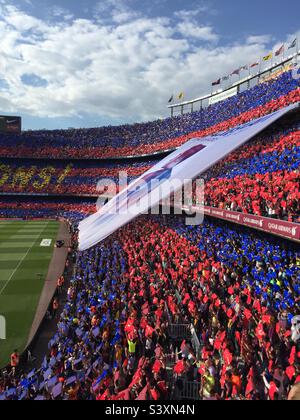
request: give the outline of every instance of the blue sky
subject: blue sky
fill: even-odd
[[[208,1],[180,0],[71,0],[0,0],[0,113],[22,114],[25,129],[79,127],[104,125],[149,120],[169,115],[165,105],[170,96],[184,90],[186,100],[208,92],[212,81],[242,65],[257,59],[283,43],[289,43],[300,34],[299,14],[300,8],[298,1],[230,1],[212,0]]]

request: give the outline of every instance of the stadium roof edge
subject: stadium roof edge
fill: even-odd
[[[256,73],[248,76],[234,83],[225,89],[220,89],[217,91],[191,100],[169,105],[168,104],[168,109],[171,109],[171,116],[173,116],[175,108],[180,108],[183,114],[184,106],[192,106],[191,112],[193,112],[193,105],[197,103],[205,101],[218,96],[223,93],[230,92],[230,90],[236,87],[239,89],[242,85],[246,83],[250,84],[251,80],[255,80],[256,79],[260,80],[263,76],[273,72],[276,69],[287,64],[300,55],[300,51],[299,51],[287,57],[283,60],[281,62],[277,62],[262,71]]]

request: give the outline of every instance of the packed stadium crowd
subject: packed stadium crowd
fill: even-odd
[[[229,156],[202,176],[205,182],[205,205],[229,210],[298,222],[300,214],[300,194],[299,190],[300,180],[299,164],[300,158],[300,140],[299,121],[294,126],[291,120],[280,127],[271,128],[272,132],[266,132],[262,137],[261,135]]]
[[[137,161],[122,163],[110,162],[70,161],[52,161],[52,162],[40,160],[34,161],[30,159],[24,160],[10,160],[0,159],[0,193],[16,193],[55,194],[64,195],[68,194],[79,195],[97,195],[98,193],[105,192],[104,188],[110,186],[109,181],[113,182],[118,188],[112,189],[112,192],[118,190],[120,182],[119,173],[126,173],[128,183],[148,170],[156,161]],[[108,184],[103,183],[103,187],[98,185],[98,181],[109,180]]]
[[[1,399],[72,399],[122,400],[143,399],[162,400],[171,398],[191,380],[199,384],[199,399],[284,399],[292,385],[300,380],[300,340],[291,329],[291,323],[300,310],[300,259],[293,245],[238,228],[230,228],[220,222],[207,221],[200,227],[186,227],[183,219],[167,217],[158,219],[143,218],[124,228],[98,246],[77,255],[76,271],[67,293],[67,302],[58,322],[57,333],[49,343],[49,351],[39,371],[35,370],[26,375],[5,373],[0,378]],[[187,339],[173,339],[169,331],[172,324],[191,325],[197,337],[198,349]]]
[[[82,219],[88,215],[97,211],[97,203],[93,200],[84,199],[85,201],[74,198],[53,198],[47,200],[46,197],[1,197],[0,206],[0,219],[7,219],[11,218],[20,219],[35,219],[50,218],[55,219],[60,218],[64,218],[71,221],[77,221]]]
[[[300,149],[299,112],[276,124],[219,163],[202,176],[205,181],[205,205],[240,212],[298,222],[300,213],[299,171]],[[146,159],[142,160],[137,159],[130,162],[119,163],[115,161],[64,161],[52,160],[51,165],[45,160],[15,160],[1,159],[0,164],[0,193],[4,193],[73,195],[110,196],[116,194],[120,189],[120,172],[126,173],[128,184],[156,164],[157,160]],[[195,203],[199,203],[198,197],[195,196]]]
[[[194,137],[200,137],[217,133],[251,120],[270,113],[300,100],[300,94],[299,81],[292,77],[292,71],[284,73],[276,79],[265,82],[224,101],[210,106],[197,112],[177,117],[147,123],[103,128],[28,132],[18,136],[0,136],[0,156],[5,157],[11,157],[78,158],[117,158],[123,156],[136,156],[174,149]]]
[[[140,217],[88,251],[77,252],[77,222],[95,211],[95,202],[90,198],[74,197],[81,194],[95,195],[97,182],[104,177],[116,182],[120,170],[126,170],[131,181],[156,163],[153,159],[127,161],[123,163],[82,161],[88,159],[135,156],[174,149],[191,138],[213,134],[246,122],[300,100],[299,82],[288,71],[278,78],[259,85],[234,97],[195,113],[151,123],[93,129],[28,132],[19,137],[0,136],[0,193],[4,194],[0,204],[0,218],[49,218],[64,217],[72,222],[73,250],[76,255],[75,271],[65,292],[66,300],[62,313],[55,312],[57,331],[51,340],[42,365],[30,371],[20,363],[17,352],[13,353],[10,365],[0,373],[0,400],[32,399],[103,400],[168,400],[185,395],[191,383],[196,384],[196,393],[189,397],[205,400],[284,400],[293,385],[300,382],[300,254],[296,244],[248,229],[208,218],[198,227],[186,226],[183,218],[178,216]],[[205,173],[205,205],[299,222],[299,188],[300,134],[299,113],[285,118]],[[75,196],[59,198],[46,198],[47,194]],[[29,195],[12,197],[15,193]]]

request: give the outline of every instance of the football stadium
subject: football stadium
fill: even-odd
[[[64,98],[59,87],[42,114],[53,74],[71,68],[71,61],[58,63],[59,67],[45,69],[42,54],[39,61],[32,48],[35,42],[50,55],[59,52],[51,49],[51,40],[60,33],[70,31],[72,35],[65,47],[67,60],[78,60],[72,42],[80,44],[73,30],[76,25],[87,25],[88,18],[75,18],[72,14],[83,12],[83,4],[69,16],[64,8],[51,9],[54,17],[62,20],[52,26],[26,2],[30,11],[4,0],[1,4],[0,35],[15,37],[17,30],[32,41],[23,46],[23,56],[2,49],[8,63],[0,75],[0,400],[95,400],[105,402],[106,414],[126,414],[136,417],[146,402],[151,402],[151,414],[193,414],[203,400],[300,400],[300,31],[257,41],[247,64],[237,56],[233,63],[220,58],[219,75],[191,92],[189,97],[182,91],[165,98],[159,119],[141,118],[124,101],[126,70],[123,77],[111,76],[116,88],[117,101],[111,115],[125,114],[121,124],[81,122],[83,117],[67,109],[82,86]],[[105,1],[97,10],[100,15],[112,10],[118,36],[149,20],[153,32],[167,30],[162,17],[136,17],[127,1]],[[26,51],[29,55],[28,72],[41,74],[30,79],[31,86],[18,91],[15,99],[12,61],[26,59]],[[191,8],[172,12],[189,30],[195,25],[196,7],[192,1]],[[82,36],[106,29],[106,21],[91,21]],[[222,52],[211,32],[206,32],[208,48]],[[80,119],[78,128],[70,128],[62,121],[63,115],[72,115],[73,121]],[[140,74],[130,80],[130,87],[139,93]],[[88,83],[91,68],[84,60],[81,65]],[[200,13],[207,13],[213,2],[203,2]],[[79,100],[88,107],[88,88]],[[98,115],[108,115],[101,98]],[[49,74],[49,87],[42,84],[42,75]],[[197,40],[203,32],[204,27],[198,24]],[[133,411],[122,411],[124,401]],[[111,31],[106,42],[113,42]],[[150,106],[157,107],[155,97]],[[42,110],[36,112],[35,101]],[[95,59],[91,48],[90,60]]]

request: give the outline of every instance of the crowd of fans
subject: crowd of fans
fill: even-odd
[[[201,268],[203,277],[179,279],[178,285],[186,312],[193,319],[196,330],[201,338],[202,347],[201,360],[206,362],[200,369],[203,396],[209,398],[242,398],[264,400],[286,399],[291,384],[300,381],[300,345],[299,338],[292,340],[291,324],[293,319],[299,315],[300,305],[300,256],[296,247],[291,247],[277,240],[254,234],[239,228],[230,228],[227,224],[206,222],[203,226],[188,228],[182,223],[178,225],[178,221],[173,221],[172,226],[180,236],[196,245],[200,253]]]
[[[227,129],[299,100],[300,92],[298,81],[293,79],[290,72],[286,72],[277,79],[266,82],[236,96],[206,109],[180,117],[152,123],[84,130],[67,130],[24,133],[21,137],[0,137],[0,194],[31,194],[111,196],[119,191],[119,171],[127,173],[129,183],[157,163],[154,159],[135,159],[129,162],[86,160],[81,159],[122,155],[123,146],[132,147],[136,155],[140,154],[139,148],[162,146],[161,150],[175,148],[195,135],[203,136]],[[284,126],[276,123],[270,131],[253,140],[204,175],[205,183],[205,205],[220,208],[294,221],[299,220],[299,158],[300,150],[298,113],[295,117],[289,117]],[[53,161],[37,159],[9,159],[4,156],[25,156],[29,154],[32,157],[50,157]],[[115,185],[106,184],[99,186],[98,181],[111,180]],[[68,156],[68,160],[53,160],[53,158],[62,158]],[[82,158],[72,162],[71,157]],[[108,151],[112,148],[113,154]]]
[[[200,399],[285,399],[291,386],[300,380],[300,343],[291,330],[291,323],[300,310],[300,260],[293,245],[238,228],[230,228],[221,222],[206,221],[204,225],[197,227],[186,227],[183,219],[166,217],[158,219],[141,218],[92,249],[77,255],[76,271],[67,293],[67,302],[58,322],[57,333],[49,343],[49,352],[40,369],[23,376],[19,367],[14,374],[7,372],[0,377],[0,399],[71,399],[123,400],[144,399],[159,400],[170,399],[190,381],[198,384]],[[173,338],[170,332],[172,324],[192,325],[199,344],[198,349],[188,339]]]
[[[273,126],[270,130],[259,136],[229,156],[202,176],[205,182],[205,205],[229,210],[294,221],[298,221],[300,214],[300,194],[299,190],[300,180],[299,164],[300,160],[300,138],[299,123],[288,119],[282,124]],[[195,196],[195,203],[203,202]],[[300,115],[296,114],[296,120]]]
[[[109,163],[96,161],[92,162],[86,161],[50,161],[14,160],[0,159],[0,193],[20,193],[76,195],[96,195],[100,193],[108,192],[109,183],[102,186],[98,186],[98,182],[105,179],[111,181],[119,188],[120,180],[119,176],[121,172],[126,174],[128,183],[148,170],[157,161],[141,161],[127,162],[122,164],[117,162]],[[116,191],[116,187],[112,192]]]
[[[0,203],[0,219],[7,219],[11,218],[18,219],[33,219],[50,218],[54,219],[59,218],[64,218],[73,221],[78,221],[97,211],[97,203],[92,200],[88,200],[84,201],[73,198],[55,199],[47,200],[44,198],[39,199],[27,197],[21,198],[17,197],[13,198],[7,197],[2,197]]]
[[[229,210],[294,221],[298,221],[300,212],[299,172],[300,150],[299,112],[276,124],[219,163],[202,176],[205,181],[205,205]],[[50,167],[49,161],[16,160],[12,162],[7,159],[2,159],[0,163],[0,193],[11,193],[73,195],[109,196],[118,193],[120,186],[120,172],[126,173],[128,182],[132,181],[156,164],[157,160],[134,160],[130,162],[119,163],[115,161],[110,162],[84,161],[63,161],[53,160]],[[199,203],[196,196],[194,202]]]
[[[224,101],[197,112],[178,117],[147,123],[104,128],[64,130],[27,132],[19,136],[0,136],[0,155],[4,157],[73,158],[118,158],[122,156],[136,156],[155,153],[173,149],[181,145],[191,138],[204,136],[223,131],[296,102],[300,100],[299,80],[292,77],[292,72],[286,72],[276,79],[263,83]]]
[[[188,227],[180,216],[141,217],[87,252],[77,252],[77,222],[97,209],[90,198],[59,198],[6,197],[0,202],[0,218],[44,218],[63,217],[72,221],[73,250],[76,256],[74,273],[66,290],[66,303],[61,314],[57,312],[58,302],[53,307],[53,315],[57,322],[57,332],[51,340],[42,365],[30,372],[20,364],[18,351],[13,353],[10,366],[0,373],[0,400],[32,399],[103,400],[168,400],[188,392],[190,383],[196,384],[196,393],[189,398],[213,399],[283,400],[295,383],[300,383],[300,329],[297,320],[300,314],[300,256],[296,245],[260,233],[207,218],[202,226]],[[127,170],[131,181],[156,163],[152,160],[119,163],[89,162],[81,160],[147,154],[174,149],[193,137],[209,135],[243,123],[300,100],[299,82],[288,71],[277,79],[259,85],[234,97],[199,112],[152,123],[94,129],[30,132],[18,137],[0,137],[0,194],[94,194],[97,183],[102,177],[116,181],[120,170]],[[298,116],[274,126],[204,174],[206,184],[205,205],[299,221],[299,180],[300,136]],[[10,160],[23,157],[56,159],[51,162],[40,160]]]

